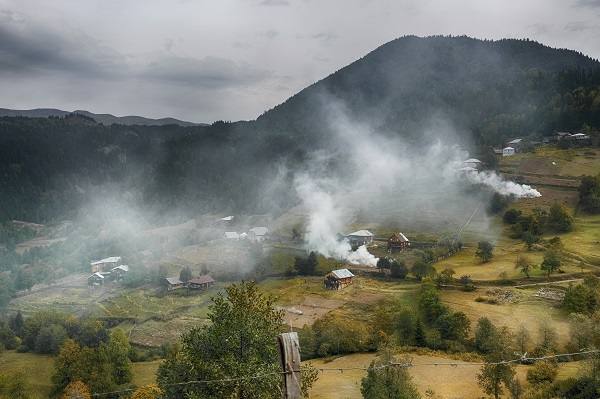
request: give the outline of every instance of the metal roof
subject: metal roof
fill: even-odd
[[[374,235],[367,230],[360,230],[349,234],[348,235],[348,236],[352,236],[367,237],[371,237]]]
[[[353,277],[354,275],[347,269],[339,269],[331,272],[335,277],[340,278],[344,278]]]

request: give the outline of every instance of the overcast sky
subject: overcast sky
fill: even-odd
[[[154,118],[169,117],[195,122],[251,120],[284,101],[302,89],[360,58],[381,45],[403,35],[465,35],[480,39],[529,38],[552,47],[576,50],[600,60],[600,0],[235,0],[0,0],[0,109],[58,108],[68,111],[79,109],[119,116],[136,115]]]

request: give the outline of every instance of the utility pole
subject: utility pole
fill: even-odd
[[[279,345],[279,353],[283,371],[284,383],[284,399],[301,399],[301,369],[300,346],[297,332],[291,332],[289,333],[283,333],[277,336],[277,340]]]

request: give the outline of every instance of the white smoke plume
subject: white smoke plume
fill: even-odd
[[[488,186],[498,193],[506,196],[513,195],[519,198],[534,198],[541,197],[541,193],[537,190],[528,185],[515,183],[516,182],[507,181],[503,179],[494,172],[491,172],[467,173],[466,176],[469,181],[475,184],[482,184]]]

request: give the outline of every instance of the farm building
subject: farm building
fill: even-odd
[[[338,290],[343,288],[353,283],[353,279],[354,275],[347,269],[338,269],[331,272],[325,275],[324,283],[326,289]]]
[[[111,278],[116,280],[121,279],[127,274],[129,270],[129,266],[125,265],[120,265],[110,270],[110,274]]]
[[[193,289],[203,289],[201,290],[207,289],[212,287],[215,281],[215,280],[208,275],[204,275],[195,278],[188,281],[188,288]]]
[[[91,262],[91,265],[92,273],[101,272],[102,272],[117,265],[117,263],[121,262],[121,257],[117,256],[113,256],[115,257],[110,257],[97,261]]]
[[[512,147],[507,147],[502,149],[502,156],[513,156],[515,153],[515,149]]]
[[[372,244],[373,240],[373,234],[367,230],[361,230],[351,233],[346,236],[348,239],[351,245],[367,245]]]
[[[237,232],[226,232],[222,234],[221,238],[222,238],[228,241],[237,241],[239,240],[239,236]]]
[[[269,234],[267,227],[254,227],[248,231],[247,236],[248,239],[253,242],[262,242],[266,240],[268,238]]]
[[[523,145],[523,140],[519,138],[518,138],[509,142],[508,145],[510,147],[517,149],[521,148]]]
[[[178,278],[166,278],[167,286],[167,290],[170,291],[183,288],[185,287],[185,283],[183,282]]]
[[[410,244],[408,239],[403,233],[399,232],[400,233],[393,233],[391,237],[387,240],[387,247],[388,251],[401,251],[407,248]]]
[[[103,284],[105,279],[105,277],[102,273],[98,272],[94,273],[88,277],[87,282],[88,280],[88,286],[94,286],[96,287]]]

